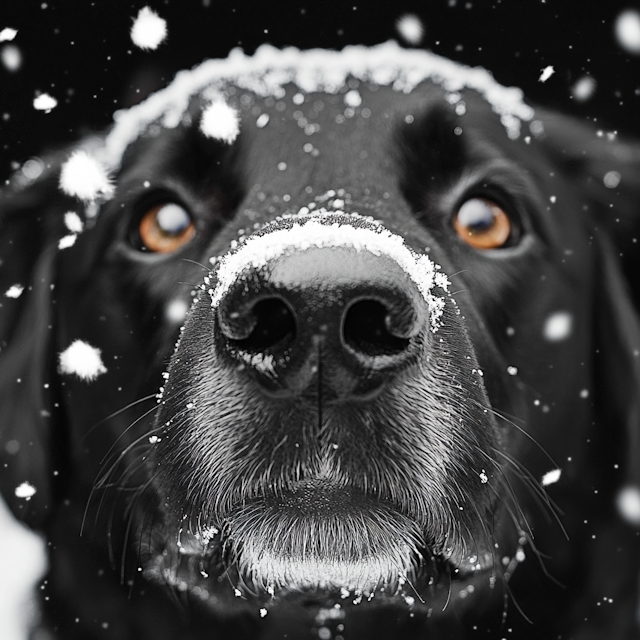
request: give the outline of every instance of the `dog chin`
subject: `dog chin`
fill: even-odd
[[[350,598],[357,603],[374,599],[430,600],[436,596],[442,576],[446,576],[446,581],[476,577],[493,566],[493,554],[472,551],[460,540],[436,539],[425,532],[425,527],[393,506],[349,487],[339,487],[328,481],[314,479],[300,482],[277,495],[252,500],[231,510],[222,525],[201,527],[193,534],[180,533],[178,553],[165,550],[148,565],[147,576],[176,586],[181,590],[195,591],[202,599],[221,589],[265,601],[276,596],[287,598],[298,595],[332,597],[338,600]]]
[[[237,567],[245,582],[256,589],[271,593],[285,589],[291,591],[346,591],[370,595],[379,590],[395,593],[406,583],[414,580],[417,570],[424,562],[425,553],[420,531],[415,523],[390,507],[351,489],[328,486],[322,481],[307,481],[293,486],[290,490],[276,497],[243,506],[229,518],[225,539],[228,560]]]

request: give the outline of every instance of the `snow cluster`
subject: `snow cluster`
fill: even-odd
[[[208,137],[216,139],[229,144],[233,143],[239,134],[239,117],[236,111],[222,100],[218,99],[205,108],[203,112],[200,124],[200,130]]]
[[[137,46],[144,50],[155,49],[165,40],[167,33],[166,21],[158,16],[158,14],[148,7],[144,7],[139,12],[133,23],[130,34],[132,42]]]
[[[534,110],[525,103],[521,89],[502,87],[486,69],[468,67],[426,51],[402,49],[396,42],[388,42],[373,47],[349,46],[339,52],[315,49],[306,51],[290,48],[279,50],[269,45],[262,45],[251,58],[235,48],[226,59],[208,60],[191,70],[180,72],[169,86],[153,95],[139,105],[114,113],[115,125],[105,140],[105,145],[101,152],[101,160],[110,168],[118,167],[125,149],[152,123],[158,121],[165,127],[176,127],[182,122],[192,97],[207,90],[221,90],[229,83],[262,97],[272,96],[281,99],[285,94],[285,86],[292,83],[303,93],[323,92],[335,94],[343,90],[348,77],[382,86],[392,86],[394,90],[408,93],[421,83],[430,79],[449,92],[459,92],[466,88],[477,91],[484,97],[500,117],[510,138],[518,138],[522,121],[532,120]]]
[[[362,98],[359,92],[355,90],[350,90],[345,94],[344,98],[344,102],[346,106],[350,107],[355,108],[359,107],[362,103]]]
[[[81,233],[83,229],[83,225],[82,221],[76,212],[70,211],[64,214],[64,219],[65,225],[70,232],[76,234]]]
[[[36,493],[36,488],[28,482],[24,482],[17,487],[16,487],[14,492],[16,497],[24,499],[28,502]]]
[[[24,290],[24,286],[17,284],[10,287],[5,293],[5,297],[16,299],[21,296]]]
[[[100,375],[107,372],[101,358],[101,351],[85,342],[80,340],[76,340],[64,351],[59,354],[59,369],[62,374],[73,374],[86,381],[93,381]]]
[[[561,469],[554,469],[544,474],[541,481],[542,486],[548,486],[554,484],[558,482],[561,476]]]
[[[543,83],[547,81],[554,73],[555,71],[553,66],[547,66],[547,67],[543,69],[539,78],[538,81]]]
[[[17,34],[17,30],[12,28],[7,27],[0,30],[0,42],[10,41],[14,39]]]
[[[407,247],[402,237],[392,233],[381,225],[371,224],[375,228],[358,227],[345,223],[322,224],[320,217],[329,213],[346,216],[350,219],[362,221],[362,217],[357,214],[347,214],[341,211],[328,211],[322,208],[315,211],[313,216],[297,215],[300,221],[289,228],[277,229],[263,235],[251,236],[235,251],[227,254],[220,261],[216,272],[217,282],[215,289],[210,289],[212,307],[216,308],[230,287],[239,280],[247,269],[261,269],[274,259],[292,252],[303,251],[309,248],[329,248],[346,247],[359,252],[368,252],[378,256],[383,255],[395,261],[415,284],[428,305],[432,330],[436,332],[446,303],[442,297],[434,295],[432,291],[435,285],[448,291],[449,283],[447,278],[426,255],[417,255]]]
[[[86,201],[94,200],[100,197],[110,197],[114,189],[109,179],[108,173],[98,160],[90,155],[85,151],[75,151],[62,167],[60,178],[60,188],[69,195],[74,196]]]
[[[60,239],[58,243],[58,249],[62,250],[70,247],[74,245],[77,238],[77,234],[69,234]]]
[[[48,113],[57,106],[57,100],[48,94],[46,93],[42,93],[36,97],[33,102],[33,105],[36,110],[45,111],[43,112]]]

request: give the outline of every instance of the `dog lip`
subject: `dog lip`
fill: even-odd
[[[474,583],[494,567],[493,558],[466,557],[459,550],[449,553],[429,540],[425,531],[399,507],[351,485],[343,485],[331,478],[313,477],[292,483],[284,490],[233,505],[219,524],[201,526],[196,532],[181,528],[176,542],[164,537],[146,559],[144,572],[153,581],[171,585],[215,606],[235,593],[229,604],[235,601],[240,591],[251,600],[268,601],[275,596],[288,598],[300,594],[319,594],[340,599],[347,593],[359,600],[382,599],[391,603],[400,603],[408,598],[432,607],[450,587],[451,580],[463,585]]]
[[[378,499],[352,486],[346,485],[340,485],[329,479],[316,478],[295,482],[286,490],[265,499],[265,505],[283,511],[288,511],[302,517],[316,517],[320,518],[331,513],[337,515],[377,503]]]

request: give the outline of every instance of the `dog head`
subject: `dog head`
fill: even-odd
[[[629,520],[637,497],[638,411],[640,328],[628,280],[635,268],[637,149],[524,103],[518,90],[500,88],[486,72],[464,68],[434,56],[386,46],[333,53],[262,50],[252,59],[236,54],[179,76],[171,87],[117,117],[113,130],[49,161],[35,184],[15,184],[3,201],[0,257],[5,296],[0,312],[3,490],[16,515],[47,531],[55,546],[51,578],[77,570],[77,548],[108,556],[109,544],[98,532],[108,525],[112,550],[123,555],[123,576],[138,569],[146,581],[181,594],[182,604],[204,625],[244,619],[254,634],[314,627],[368,637],[388,624],[462,634],[479,625],[497,634],[505,623],[538,635],[590,627],[631,629],[638,567],[636,533],[614,508],[617,494]]]

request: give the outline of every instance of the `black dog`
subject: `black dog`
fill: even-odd
[[[0,272],[4,289],[0,318],[0,425],[3,493],[17,516],[48,535],[51,569],[43,587],[42,628],[57,638],[566,638],[633,638],[638,634],[640,397],[640,324],[637,311],[640,149],[524,103],[518,90],[500,88],[487,73],[391,45],[335,53],[262,50],[252,59],[236,54],[181,75],[169,88],[119,117],[110,132],[46,162],[42,176],[30,182],[19,172],[0,203]]]

